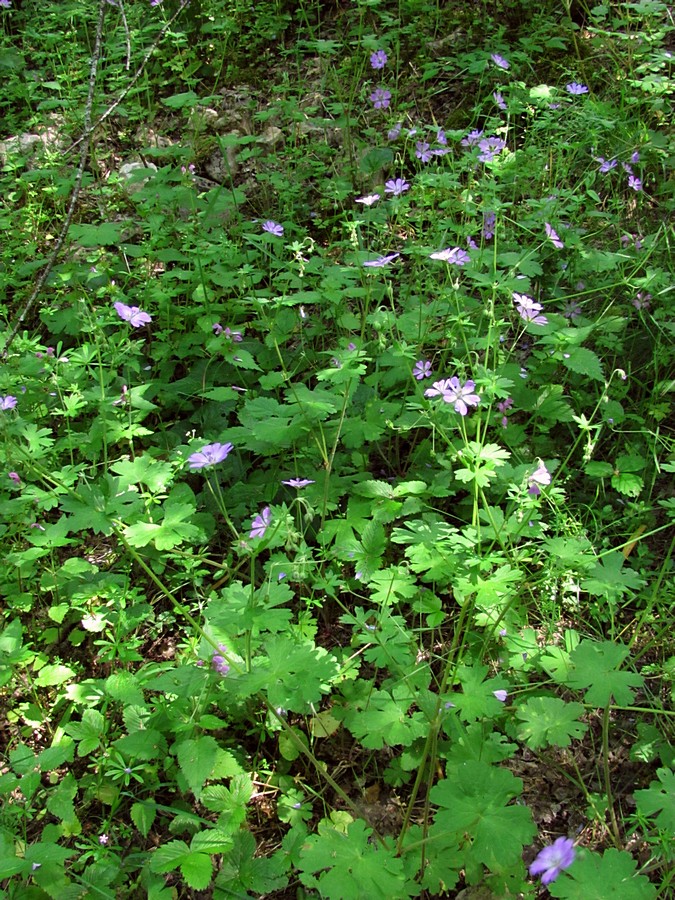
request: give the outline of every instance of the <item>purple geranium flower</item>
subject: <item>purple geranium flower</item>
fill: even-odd
[[[438,143],[444,146],[447,144],[447,137],[443,129],[439,128],[437,138]]]
[[[548,486],[551,482],[551,475],[542,461],[540,461],[537,468],[528,478],[528,493],[533,496],[537,496],[541,493],[540,486]]]
[[[492,211],[488,211],[483,214],[483,226],[482,233],[483,237],[486,241],[492,239],[494,235],[494,228],[496,220],[496,214]]]
[[[8,477],[17,485],[21,485],[21,479],[17,472],[12,471],[8,473]]]
[[[433,157],[434,153],[430,150],[430,146],[428,142],[418,141],[416,144],[416,150],[415,155],[421,162],[426,163],[430,161]]]
[[[564,246],[558,235],[549,222],[545,222],[545,228],[546,234],[549,239],[553,245],[557,249],[562,249]]]
[[[566,85],[566,90],[572,95],[578,95],[585,94],[589,92],[589,88],[585,85],[580,83],[575,82],[571,82]]]
[[[285,480],[280,483],[294,488],[299,489],[303,488],[311,484],[315,483],[315,480],[294,478],[289,480]]]
[[[617,159],[608,160],[603,157],[598,157],[594,159],[600,163],[599,172],[602,174],[606,174],[617,166]]]
[[[506,143],[503,139],[492,136],[480,140],[478,145],[481,152],[477,158],[482,162],[490,162],[494,160],[495,156],[501,152],[506,147]]]
[[[385,192],[393,195],[394,196],[399,196],[410,188],[410,184],[400,177],[396,179],[385,182]]]
[[[233,448],[231,443],[222,444],[218,442],[204,446],[201,450],[191,454],[188,458],[188,465],[192,471],[213,466],[225,460]]]
[[[373,260],[363,262],[363,267],[384,267],[390,263],[400,255],[399,253],[394,253],[389,255],[379,257]]]
[[[432,376],[432,370],[431,363],[426,360],[420,360],[415,363],[412,372],[414,378],[419,381]]]
[[[640,179],[634,175],[630,175],[628,179],[628,183],[629,187],[633,189],[634,191],[638,192],[642,190],[642,183]]]
[[[441,396],[445,403],[453,403],[455,411],[463,416],[467,415],[469,406],[477,406],[480,401],[479,395],[475,394],[475,382],[469,379],[462,385],[457,376],[436,382],[424,392],[425,397],[432,397]]]
[[[508,695],[508,691],[501,689],[493,691],[493,695],[494,695],[496,699],[503,703],[506,702]]]
[[[499,109],[503,111],[507,111],[507,106],[505,102],[504,98],[501,92],[494,91],[493,94],[493,98],[495,102]]]
[[[377,88],[370,96],[369,98],[375,109],[385,109],[390,106],[391,92],[386,89],[381,88]]]
[[[0,7],[8,9],[11,8],[11,0],[0,0]]]
[[[540,314],[543,309],[542,305],[536,302],[528,296],[516,293],[513,293],[513,299],[519,314],[524,321],[539,325],[545,325],[549,322],[546,317]]]
[[[283,236],[284,232],[283,226],[277,223],[272,220],[268,220],[263,223],[262,228],[263,231],[273,235],[274,236],[279,237]]]
[[[0,410],[7,410],[12,409],[16,406],[18,401],[16,397],[12,395],[8,395],[0,398]]]
[[[252,527],[250,533],[250,538],[263,537],[271,521],[271,511],[269,505],[263,509],[261,513],[254,518],[252,522]]]
[[[495,53],[490,55],[492,60],[499,68],[506,70],[510,69],[510,63],[502,55]]]
[[[219,336],[223,331],[223,326],[219,323],[221,322],[217,322],[212,325],[212,327],[215,336]]]
[[[388,60],[387,54],[384,50],[380,49],[371,54],[370,59],[371,67],[376,70],[384,68]]]
[[[575,856],[574,842],[570,838],[560,837],[553,844],[542,849],[528,869],[531,876],[541,874],[542,884],[547,885],[556,879],[562,870],[567,868],[574,862]]]
[[[355,198],[355,202],[360,203],[364,205],[369,207],[381,199],[381,195],[378,193],[374,193],[359,198]]]
[[[444,261],[451,265],[463,266],[470,261],[470,255],[464,250],[458,247],[449,248],[430,254],[430,259],[440,260]]]
[[[114,308],[122,320],[128,321],[134,328],[139,327],[152,321],[152,317],[147,313],[143,311],[138,307],[134,306],[129,306],[120,302],[115,302]]]
[[[399,122],[389,130],[387,136],[390,141],[396,140],[399,136],[402,128],[402,123]]]
[[[482,130],[474,129],[461,141],[461,145],[466,147],[473,146],[479,143],[480,139],[482,138],[483,132]]]

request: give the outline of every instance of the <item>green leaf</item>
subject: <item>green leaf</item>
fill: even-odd
[[[563,358],[562,362],[568,369],[578,374],[584,375],[595,380],[604,381],[604,377],[601,364],[599,358],[592,350],[582,347],[569,347],[568,351]]]
[[[434,829],[453,834],[466,843],[467,859],[472,863],[481,863],[491,869],[502,868],[513,865],[521,856],[523,847],[531,842],[536,833],[530,809],[509,803],[522,792],[523,782],[506,769],[491,766],[481,761],[468,761],[452,769],[452,777],[440,781],[431,789],[430,799],[440,808],[435,817]]]
[[[211,777],[215,764],[218,752],[218,744],[214,738],[209,736],[203,736],[195,740],[190,739],[173,746],[182,772],[190,788],[197,799],[199,799],[203,786],[207,779]]]
[[[619,667],[629,654],[628,647],[607,641],[597,643],[584,639],[570,655],[569,659],[570,667],[568,672],[564,673],[563,683],[575,689],[587,688],[584,700],[595,707],[604,707],[613,701],[620,706],[630,706],[634,698],[633,689],[643,684],[643,678],[635,673],[618,671]]]
[[[146,453],[131,460],[120,460],[111,466],[112,471],[119,475],[121,481],[125,486],[145,484],[151,492],[164,492],[171,483],[173,476],[173,467],[169,463],[158,460]]]
[[[566,703],[559,698],[547,697],[537,697],[529,700],[517,709],[516,715],[523,722],[518,728],[518,737],[533,749],[550,746],[566,747],[570,745],[572,738],[581,738],[587,730],[588,726],[577,719],[586,711],[581,703]]]
[[[191,853],[180,865],[181,872],[188,886],[195,890],[205,890],[210,884],[213,874],[213,861],[209,855],[201,853]]]
[[[362,900],[367,897],[373,900],[399,900],[416,895],[418,891],[406,879],[402,860],[392,850],[370,842],[372,830],[360,819],[349,824],[346,833],[325,820],[319,823],[317,835],[309,836],[303,845],[298,864],[301,882],[310,889],[318,890],[321,896],[330,900]]]
[[[150,866],[151,871],[158,873],[167,873],[178,867],[190,854],[190,849],[185,842],[178,840],[174,840],[160,847],[152,854]]]
[[[74,677],[75,671],[67,666],[56,664],[43,666],[35,680],[36,685],[43,687],[60,685]]]
[[[425,731],[425,718],[420,711],[408,713],[414,701],[410,690],[405,684],[393,687],[393,692],[373,690],[364,709],[348,708],[343,719],[345,725],[362,743],[367,749],[380,749],[384,746],[411,745],[415,739],[422,736]]]
[[[612,848],[605,851],[602,856],[588,851],[582,851],[569,869],[564,871],[555,881],[547,886],[551,895],[562,900],[606,900],[613,897],[622,900],[653,900],[657,895],[655,886],[650,883],[646,876],[636,874],[636,863],[629,853]]]
[[[636,791],[634,795],[638,810],[643,816],[655,816],[656,824],[665,831],[675,834],[675,773],[668,769],[662,768],[657,770],[658,781],[652,781],[648,789]]]
[[[611,600],[619,597],[631,590],[636,590],[642,587],[645,582],[627,563],[626,559],[620,551],[612,551],[596,561],[593,573],[581,582],[581,588],[596,596],[602,596]]]
[[[88,224],[83,225],[75,224],[71,225],[70,232],[70,236],[76,241],[84,247],[117,246],[119,245],[123,230],[128,227],[128,222],[125,220],[113,222],[105,222],[98,225]]]
[[[386,147],[370,149],[360,160],[359,167],[360,171],[367,176],[371,176],[390,165],[394,158],[394,153],[390,148]]]
[[[143,802],[137,802],[132,805],[130,812],[131,818],[138,831],[145,837],[147,837],[156,817],[157,807],[155,802],[150,800]]]
[[[105,734],[105,719],[99,711],[94,709],[88,709],[83,712],[81,723],[71,722],[66,726],[65,731],[78,742],[77,755],[82,758],[98,748]]]
[[[200,101],[196,93],[191,91],[175,94],[167,98],[163,98],[161,102],[166,106],[172,109],[181,109],[186,107],[191,108],[197,105]]]

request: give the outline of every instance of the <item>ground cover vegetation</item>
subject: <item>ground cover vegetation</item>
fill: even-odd
[[[674,896],[675,777],[673,600],[675,317],[673,270],[675,28],[669,7],[657,0],[594,5],[369,0],[347,3],[222,0],[108,2],[0,0],[1,168],[0,569],[0,897],[13,898],[256,898],[554,897],[638,900]]]

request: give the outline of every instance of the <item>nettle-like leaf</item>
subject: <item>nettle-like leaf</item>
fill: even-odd
[[[657,894],[655,886],[643,875],[636,875],[636,862],[628,852],[610,848],[601,855],[583,850],[568,869],[562,872],[555,881],[547,886],[551,895],[562,900],[607,900],[612,897],[622,900],[653,900]]]
[[[452,769],[451,777],[438,782],[431,790],[430,798],[438,808],[429,838],[438,832],[456,835],[459,843],[464,845],[466,864],[482,864],[494,871],[513,865],[520,858],[523,848],[532,841],[536,833],[530,810],[524,806],[510,805],[511,801],[522,792],[522,781],[506,769],[491,766],[482,761],[467,761]]]
[[[550,746],[564,747],[569,746],[573,738],[581,738],[587,730],[588,726],[578,720],[585,710],[584,705],[574,702],[569,704],[556,697],[536,697],[530,699],[516,710],[517,717],[523,721],[518,727],[518,737],[533,749]]]
[[[656,825],[671,834],[675,833],[675,772],[665,768],[657,770],[658,781],[652,781],[648,789],[636,791],[635,796],[638,811],[645,816],[655,816]]]
[[[219,748],[217,741],[211,736],[202,736],[194,740],[189,739],[176,744],[173,748],[179,763],[180,769],[195,797],[199,800],[205,781],[211,777],[215,766]]]
[[[639,675],[631,672],[619,671],[619,667],[629,654],[628,647],[608,641],[597,643],[584,639],[569,657],[569,667],[567,671],[561,670],[562,682],[573,689],[587,689],[584,698],[587,703],[597,707],[604,707],[613,701],[620,706],[629,706],[633,702],[634,694],[633,689],[643,685],[643,678]]]
[[[225,892],[222,896],[237,897],[262,897],[283,889],[289,881],[286,873],[288,862],[280,852],[269,858],[256,855],[256,842],[252,834],[246,830],[240,830],[233,836],[234,844],[233,849],[224,857],[221,870],[216,879],[216,886]]]
[[[583,347],[570,347],[562,359],[563,365],[571,371],[588,377],[595,380],[604,381],[604,376],[601,363],[597,355],[590,349]]]
[[[77,753],[78,757],[85,756],[98,748],[105,734],[105,719],[99,711],[94,709],[89,709],[84,711],[81,722],[70,722],[65,728],[66,733],[73,737],[78,744]]]
[[[325,820],[318,825],[318,835],[308,836],[303,845],[298,864],[301,882],[328,900],[361,900],[365,897],[386,900],[415,896],[418,890],[406,879],[402,860],[392,850],[370,842],[371,831],[360,818],[350,824],[345,832]]]
[[[197,833],[193,838],[189,847],[184,841],[178,840],[172,841],[158,848],[152,855],[150,866],[152,872],[163,874],[179,868],[188,886],[195,890],[205,890],[210,883],[213,873],[213,864],[212,855],[228,852],[232,845],[232,840],[230,836],[214,829],[209,831]]]
[[[155,802],[150,800],[141,802],[137,802],[132,805],[130,812],[131,819],[138,830],[144,837],[147,837],[156,817],[157,811],[157,806]]]

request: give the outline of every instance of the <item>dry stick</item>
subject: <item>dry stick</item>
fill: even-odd
[[[183,0],[176,12],[160,31],[128,85],[114,103],[92,124],[91,117],[97,69],[100,56],[104,16],[108,0],[101,0],[95,43],[90,71],[89,89],[84,112],[84,123],[82,135],[63,154],[68,155],[77,145],[82,144],[76,178],[66,217],[55,246],[44,268],[38,277],[34,290],[14,325],[2,351],[2,358],[6,359],[10,348],[24,320],[42,290],[64,244],[79,196],[85,167],[88,155],[89,139],[94,130],[117,108],[138,80],[151,56],[165,34],[190,0]]]

